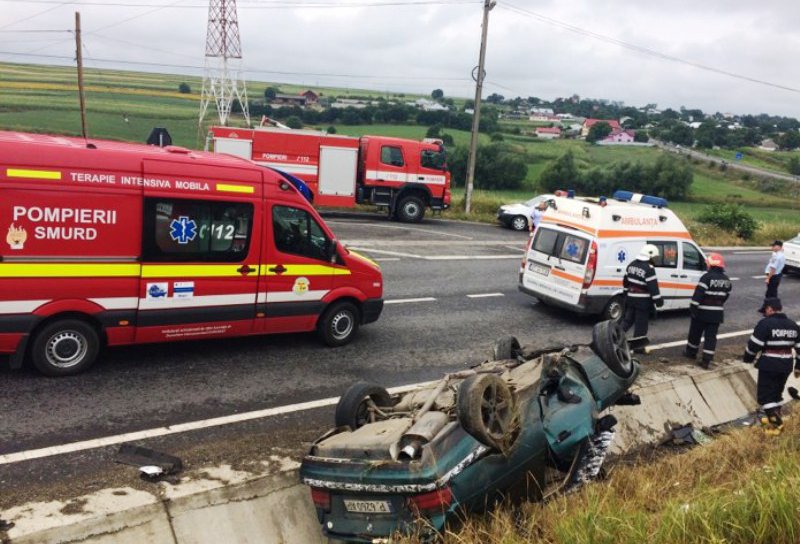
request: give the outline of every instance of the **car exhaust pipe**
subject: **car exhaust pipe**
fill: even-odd
[[[396,457],[401,460],[412,460],[419,456],[422,448],[425,444],[431,441],[448,422],[449,418],[446,413],[435,411],[429,411],[421,416],[417,422],[403,435],[399,443],[399,452]]]

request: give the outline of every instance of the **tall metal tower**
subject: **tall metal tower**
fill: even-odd
[[[226,126],[234,99],[238,101],[248,126],[250,122],[245,81],[240,79],[242,58],[236,0],[209,0],[209,6],[207,35],[205,53],[205,66],[201,97],[201,108],[199,122],[202,126],[209,104],[214,101],[221,124]]]

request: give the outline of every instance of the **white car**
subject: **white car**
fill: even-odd
[[[794,238],[785,242],[783,246],[785,255],[786,263],[784,272],[797,274],[800,273],[800,233]]]
[[[529,230],[530,218],[533,210],[541,201],[553,199],[555,195],[545,194],[535,197],[523,203],[519,203],[504,205],[499,208],[497,212],[497,219],[503,225],[517,231]]]

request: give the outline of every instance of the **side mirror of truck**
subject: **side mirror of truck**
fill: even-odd
[[[337,252],[338,245],[338,241],[335,239],[330,239],[326,241],[324,253],[327,260],[332,263],[336,262],[337,258],[338,250]]]

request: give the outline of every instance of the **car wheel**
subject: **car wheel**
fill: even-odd
[[[318,324],[318,332],[321,338],[328,346],[337,347],[345,345],[352,341],[358,331],[360,323],[360,314],[358,309],[353,303],[344,301],[342,302],[334,303],[323,315]]]
[[[49,324],[37,333],[31,346],[31,358],[35,367],[43,374],[50,376],[65,376],[79,373],[90,367],[94,362],[99,351],[99,338],[95,329],[84,321],[73,319],[64,319]]]
[[[623,378],[630,377],[634,369],[631,353],[625,333],[619,324],[613,321],[604,321],[594,325],[592,336],[592,348],[595,353],[601,357],[611,371]]]
[[[457,408],[458,416],[461,426],[474,438],[486,446],[502,451],[511,446],[518,433],[514,397],[508,385],[498,375],[485,373],[472,376],[464,381],[460,386],[458,392]]]
[[[521,347],[516,337],[509,335],[496,339],[492,348],[492,360],[499,361],[501,360],[516,359],[521,352]]]
[[[357,382],[348,388],[338,401],[335,412],[335,427],[342,427],[346,426],[354,431],[370,421],[369,404],[370,399],[377,407],[387,407],[392,405],[391,398],[386,389],[376,384],[365,382]]]
[[[521,215],[513,217],[510,223],[511,228],[516,231],[521,231],[528,230],[528,221],[526,217]]]
[[[608,320],[618,322],[622,319],[625,309],[624,301],[623,297],[618,295],[611,298],[604,308],[600,318],[605,321]]]
[[[396,213],[398,220],[402,222],[417,223],[423,219],[425,212],[425,206],[422,200],[415,196],[406,196],[398,204]]]

